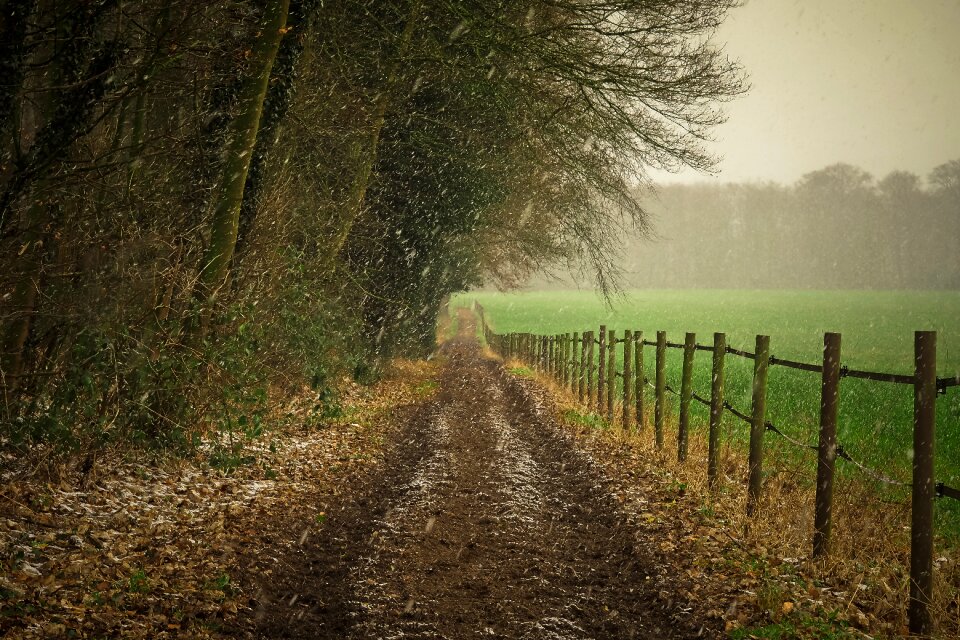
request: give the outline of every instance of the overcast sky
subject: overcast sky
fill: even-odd
[[[839,161],[858,165],[880,178],[895,169],[905,169],[924,176],[935,166],[960,156],[960,0],[748,0],[744,6],[733,11],[716,37],[731,57],[740,59],[749,74],[752,91],[726,107],[729,121],[718,129],[711,149],[722,157],[720,181],[772,180],[790,184],[805,173]],[[711,179],[693,171],[674,175],[656,174],[655,179],[667,181]]]

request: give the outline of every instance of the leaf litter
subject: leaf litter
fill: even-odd
[[[291,548],[304,544],[325,519],[324,505],[337,497],[352,477],[376,462],[392,424],[390,414],[394,409],[423,399],[438,363],[398,361],[385,380],[371,389],[345,382],[343,394],[350,417],[310,428],[303,425],[315,398],[307,390],[284,408],[286,422],[301,425],[276,430],[248,443],[243,453],[256,463],[239,466],[229,474],[211,467],[205,459],[168,459],[146,464],[120,452],[103,453],[89,476],[72,469],[56,474],[39,474],[35,457],[2,460],[0,492],[0,636],[14,638],[99,637],[147,638],[232,636],[237,618],[255,607],[255,583],[242,569],[257,563],[269,574]],[[296,535],[288,534],[295,521],[298,527]]]

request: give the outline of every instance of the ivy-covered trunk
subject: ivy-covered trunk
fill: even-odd
[[[236,245],[240,212],[246,180],[256,140],[269,81],[279,46],[285,32],[290,0],[269,0],[265,5],[259,32],[250,56],[250,68],[240,87],[236,114],[228,126],[226,154],[216,191],[210,238],[203,259],[200,275],[200,293],[203,305],[198,328],[203,334],[211,312],[210,304],[227,277]]]
[[[385,83],[384,90],[379,93],[368,133],[355,143],[350,152],[350,158],[357,168],[355,176],[349,192],[345,209],[329,245],[328,260],[335,258],[346,241],[363,205],[377,158],[380,138],[392,96],[399,78],[423,4],[422,0],[412,0]]]

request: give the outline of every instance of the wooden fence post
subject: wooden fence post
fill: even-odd
[[[607,333],[605,325],[600,325],[599,330],[598,358],[597,360],[598,364],[596,409],[596,413],[601,417],[604,412],[604,398],[604,385],[606,374],[606,347]]]
[[[559,369],[559,358],[560,336],[558,334],[553,336],[553,343],[554,347],[552,352],[551,363],[551,367],[554,379],[556,379]]]
[[[571,347],[570,351],[571,363],[570,388],[571,394],[576,395],[579,387],[579,363],[580,339],[579,332],[574,332],[572,335]]]
[[[556,336],[552,335],[548,337],[548,355],[547,370],[549,374],[554,375],[556,370]]]
[[[578,399],[581,405],[583,405],[588,392],[586,384],[587,370],[587,354],[588,334],[590,333],[585,331],[581,336],[580,353],[580,362],[578,370]]]
[[[769,361],[769,336],[763,335],[757,335],[756,342],[752,396],[752,405],[749,462],[749,483],[747,505],[747,516],[753,516],[759,505],[762,489],[762,476],[763,442],[766,425],[765,416],[766,402],[767,376]]]
[[[556,379],[565,390],[567,388],[568,376],[570,372],[569,365],[570,358],[567,357],[567,350],[570,345],[570,333],[560,333],[560,371]]]
[[[595,405],[595,399],[596,387],[594,383],[595,356],[594,352],[595,346],[594,332],[590,331],[585,338],[587,342],[588,357],[587,362],[587,391],[588,409],[591,410]]]
[[[634,384],[635,388],[634,392],[635,404],[635,421],[639,430],[643,429],[645,420],[644,411],[645,374],[643,360],[643,335],[642,331],[636,331],[634,334],[635,347],[634,352]]]
[[[608,346],[606,390],[606,408],[607,420],[612,426],[614,418],[615,392],[616,386],[616,347],[617,343],[615,330],[608,330]]]
[[[563,346],[562,339],[562,334],[556,334],[555,339],[554,364],[554,379],[558,382],[562,377],[562,350]]]
[[[688,452],[689,411],[692,398],[692,373],[695,351],[696,338],[695,333],[687,332],[685,336],[680,395],[680,414],[678,430],[678,461],[682,462],[686,460]]]
[[[724,408],[724,368],[726,348],[726,338],[725,333],[716,332],[714,336],[712,366],[711,399],[708,444],[708,486],[715,487],[718,476],[719,436]]]
[[[840,365],[841,359],[841,333],[824,333],[821,391],[818,457],[813,545],[813,557],[823,557],[829,554],[831,538],[833,490],[836,455],[836,435],[839,400]]]
[[[554,347],[552,352],[551,361],[551,367],[554,380],[558,380],[560,373],[560,365],[561,361],[560,356],[561,347],[562,347],[560,334],[554,334],[553,339]]]
[[[552,346],[550,350],[550,373],[553,374],[553,379],[556,380],[557,376],[557,364],[559,360],[557,357],[557,353],[560,349],[560,336],[554,335],[549,337]]]
[[[565,362],[564,358],[565,350],[565,334],[557,334],[557,342],[558,346],[556,354],[556,378],[557,382],[562,384],[564,376],[564,372]]]
[[[554,358],[555,336],[550,335],[546,337],[547,343],[547,347],[545,369],[548,375],[552,376],[554,371],[554,366],[555,362]]]
[[[655,392],[655,437],[656,447],[658,450],[662,449],[664,436],[664,427],[666,411],[665,402],[665,389],[666,385],[665,374],[666,342],[666,331],[657,331],[656,357]]]
[[[934,476],[935,413],[936,405],[936,331],[916,331],[915,336],[914,426],[913,443],[913,464],[911,538],[910,589],[908,616],[910,633],[928,637],[935,631],[930,611],[933,583],[933,502],[935,493]]]
[[[623,341],[623,382],[622,425],[625,430],[629,430],[632,426],[633,400],[633,374],[632,365],[633,355],[632,351],[633,345],[633,338],[631,330],[625,330]]]
[[[561,335],[557,333],[554,338],[553,367],[553,376],[556,381],[560,375],[560,365],[561,361],[560,354],[562,345],[561,340]]]

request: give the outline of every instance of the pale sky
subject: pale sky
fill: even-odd
[[[719,181],[772,180],[790,184],[806,173],[840,161],[858,165],[879,178],[898,168],[926,176],[934,166],[960,157],[960,0],[748,0],[744,6],[732,12],[716,37],[730,56],[744,64],[753,88],[748,94],[725,106],[730,121],[718,128],[710,150],[721,156]],[[712,180],[709,176],[690,171],[675,175],[656,173],[653,178],[664,181]]]

